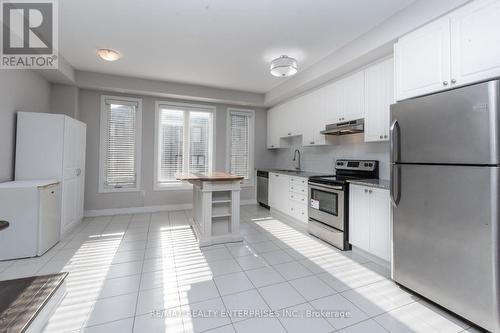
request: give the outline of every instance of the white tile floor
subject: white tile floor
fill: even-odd
[[[200,249],[189,226],[190,211],[186,211],[90,218],[85,220],[80,226],[46,254],[40,258],[0,262],[0,280],[63,271],[69,272],[66,297],[51,318],[45,332],[234,332],[288,332],[419,332],[472,332],[468,324],[403,290],[390,281],[386,270],[372,262],[349,252],[341,252],[297,229],[270,216],[268,211],[257,206],[242,206],[242,232],[246,241]],[[248,310],[260,311],[269,316],[264,318],[248,314]],[[238,316],[228,317],[226,313],[234,313]]]

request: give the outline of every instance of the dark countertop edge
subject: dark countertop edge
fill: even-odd
[[[32,283],[38,280],[42,280],[43,286],[33,292],[35,293],[29,296],[31,301],[38,297],[42,299],[42,301],[35,305],[37,306],[35,311],[28,313],[25,312],[13,315],[15,320],[14,325],[16,326],[9,325],[8,329],[12,329],[19,332],[25,332],[38,315],[47,304],[51,298],[64,282],[69,273],[65,272],[60,273],[56,273],[38,276],[28,277],[2,281],[2,283],[8,283],[11,281],[27,279],[36,279],[30,282]],[[1,315],[3,316],[9,309],[8,307]],[[22,292],[21,294],[18,296],[22,296]]]
[[[384,189],[389,190],[390,188],[390,182],[389,180],[381,179],[358,179],[356,180],[347,180],[348,183],[351,183],[355,185],[359,185],[371,187]]]
[[[255,169],[258,171],[262,171],[287,175],[292,176],[307,178],[311,176],[324,176],[331,175],[334,173],[311,172],[313,171],[301,171],[297,172],[293,171],[285,171],[273,169],[263,168],[259,168]]]

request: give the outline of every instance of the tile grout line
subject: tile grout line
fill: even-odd
[[[132,323],[131,332],[134,332],[138,305],[140,292],[141,288],[142,278],[144,266],[144,260],[146,253],[146,251],[144,251],[141,267],[141,271],[140,275],[138,288],[134,311],[133,314],[133,319]],[[149,221],[148,226],[147,234],[149,238],[150,229],[151,227],[152,213],[149,213],[148,216]]]
[[[255,290],[267,306],[268,307],[270,311],[274,312],[274,311],[262,295],[259,290],[255,285],[248,275],[245,270],[241,271],[244,273],[246,277],[254,287]],[[288,333],[288,331],[281,321],[278,318],[278,321],[283,329],[284,329],[284,331]],[[253,318],[248,318],[246,319],[241,321],[244,321],[252,319]],[[239,266],[243,269],[240,264],[236,261]],[[234,323],[233,323],[233,327],[234,327]],[[231,251],[230,254],[232,255]],[[265,262],[267,263],[266,259]],[[280,273],[278,272],[277,272],[278,274]],[[231,322],[234,322],[232,321],[231,319]],[[236,327],[235,330],[236,332]]]

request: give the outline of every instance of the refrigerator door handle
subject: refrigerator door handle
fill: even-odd
[[[391,125],[390,128],[390,148],[391,162],[395,162],[400,160],[400,143],[401,133],[399,124],[397,120],[394,120]]]
[[[397,207],[400,201],[401,193],[401,170],[400,166],[396,164],[392,164],[391,166],[390,177],[390,195],[391,201],[394,207]]]

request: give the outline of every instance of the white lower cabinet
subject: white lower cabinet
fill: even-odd
[[[349,212],[349,242],[353,245],[369,253],[386,261],[391,261],[391,207],[389,191],[384,189],[355,185],[350,185]]]
[[[272,207],[284,212],[287,211],[288,206],[287,204],[289,200],[288,196],[289,180],[289,176],[283,174],[273,173],[269,173],[269,205]]]
[[[307,208],[307,178],[285,175],[287,174],[269,173],[269,206],[295,219],[306,223],[308,219]]]

